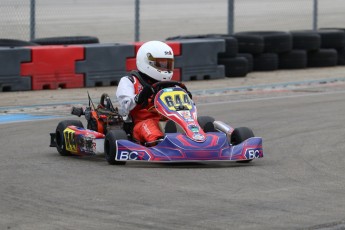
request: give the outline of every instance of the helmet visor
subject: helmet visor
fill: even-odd
[[[148,56],[149,64],[153,67],[159,70],[164,71],[173,71],[174,67],[174,59],[170,58],[154,58],[151,54],[149,55]]]

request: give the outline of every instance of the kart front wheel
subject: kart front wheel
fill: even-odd
[[[72,125],[75,126],[83,128],[83,125],[81,121],[77,120],[66,120],[59,122],[58,126],[57,126],[55,134],[56,142],[56,147],[61,156],[66,156],[70,155],[70,152],[66,150],[66,148],[64,136],[63,132],[67,127]]]
[[[212,117],[208,116],[201,116],[197,118],[198,122],[200,126],[203,130],[203,131],[207,133],[208,132],[216,132],[215,128],[213,124],[213,122],[216,120]]]
[[[126,161],[118,161],[115,159],[116,155],[117,143],[115,142],[118,140],[123,139],[128,140],[126,132],[123,130],[110,130],[106,135],[104,143],[104,148],[105,158],[110,165],[122,165],[126,164]]]
[[[252,137],[254,137],[254,133],[253,132],[250,128],[244,127],[238,127],[240,128],[235,128],[231,135],[231,143],[232,145],[236,145],[241,143],[246,140]],[[253,160],[244,160],[240,161],[236,161],[239,163],[248,163],[252,161]]]

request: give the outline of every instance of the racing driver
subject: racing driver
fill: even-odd
[[[138,71],[132,71],[130,76],[125,76],[121,78],[116,92],[116,96],[120,104],[120,113],[124,116],[130,115],[134,123],[133,132],[133,137],[138,141],[149,145],[164,137],[164,135],[159,127],[159,122],[161,115],[156,112],[149,111],[149,109],[153,107],[153,100],[152,96],[154,92],[152,88],[152,84],[162,81],[169,81],[172,79],[174,66],[174,57],[173,50],[166,43],[159,41],[150,41],[143,44],[139,49],[136,56],[136,64]],[[190,92],[187,93],[191,96]]]

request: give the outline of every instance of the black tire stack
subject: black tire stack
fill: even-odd
[[[226,34],[205,34],[203,35],[182,35],[178,36],[170,37],[165,40],[169,41],[173,40],[196,39],[223,39],[225,43],[225,52],[219,53],[218,58],[218,65],[224,65],[225,69],[225,77],[242,77],[246,76],[248,72],[252,71],[252,58],[251,54],[242,54],[238,53],[238,43],[237,39],[233,36]]]
[[[224,65],[225,69],[225,76],[228,77],[243,77],[247,75],[247,73],[251,71],[252,65],[252,57],[247,57],[243,55],[239,55],[238,50],[238,43],[237,39],[232,36],[224,35],[219,35],[214,37],[221,38],[225,40],[226,48],[225,52],[218,55],[218,64],[220,65]]]
[[[37,38],[30,41],[32,42],[41,45],[65,45],[84,44],[95,44],[99,43],[99,39],[97,37],[91,36],[63,36],[61,37],[55,37]]]
[[[322,28],[316,31],[310,30],[298,30],[286,32],[282,31],[248,31],[235,33],[234,35],[222,34],[191,35],[174,37],[174,40],[183,39],[196,38],[200,39],[205,38],[220,38],[225,40],[226,48],[226,52],[218,54],[218,65],[224,65],[226,77],[243,77],[252,71],[271,71],[279,69],[300,69],[314,67],[327,67],[339,65],[345,65],[345,28]]]
[[[321,37],[321,48],[324,49],[329,49],[331,53],[332,52],[336,51],[337,57],[333,57],[335,56],[333,55],[329,55],[328,59],[332,59],[328,61],[331,63],[329,64],[335,65],[345,65],[345,28],[322,28],[318,31]],[[335,62],[337,63],[335,64],[333,63]],[[336,58],[336,61],[334,59]]]
[[[238,40],[241,45],[240,48],[240,52],[246,51],[253,55],[253,71],[271,71],[279,69],[283,69],[302,68],[306,67],[306,53],[302,51],[293,49],[293,41],[291,33],[280,31],[250,31],[248,32],[240,32],[235,34],[235,36]]]

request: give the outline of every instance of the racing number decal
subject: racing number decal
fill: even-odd
[[[67,128],[66,128],[63,133],[64,133],[65,144],[66,146],[66,150],[72,152],[77,152],[77,145],[75,139],[75,131],[71,129]]]
[[[175,112],[176,108],[175,107],[181,106],[185,106],[189,109],[191,109],[192,108],[190,99],[188,95],[185,92],[181,91],[172,91],[170,92],[164,92],[160,97],[164,104],[168,106],[170,110],[174,110]]]

